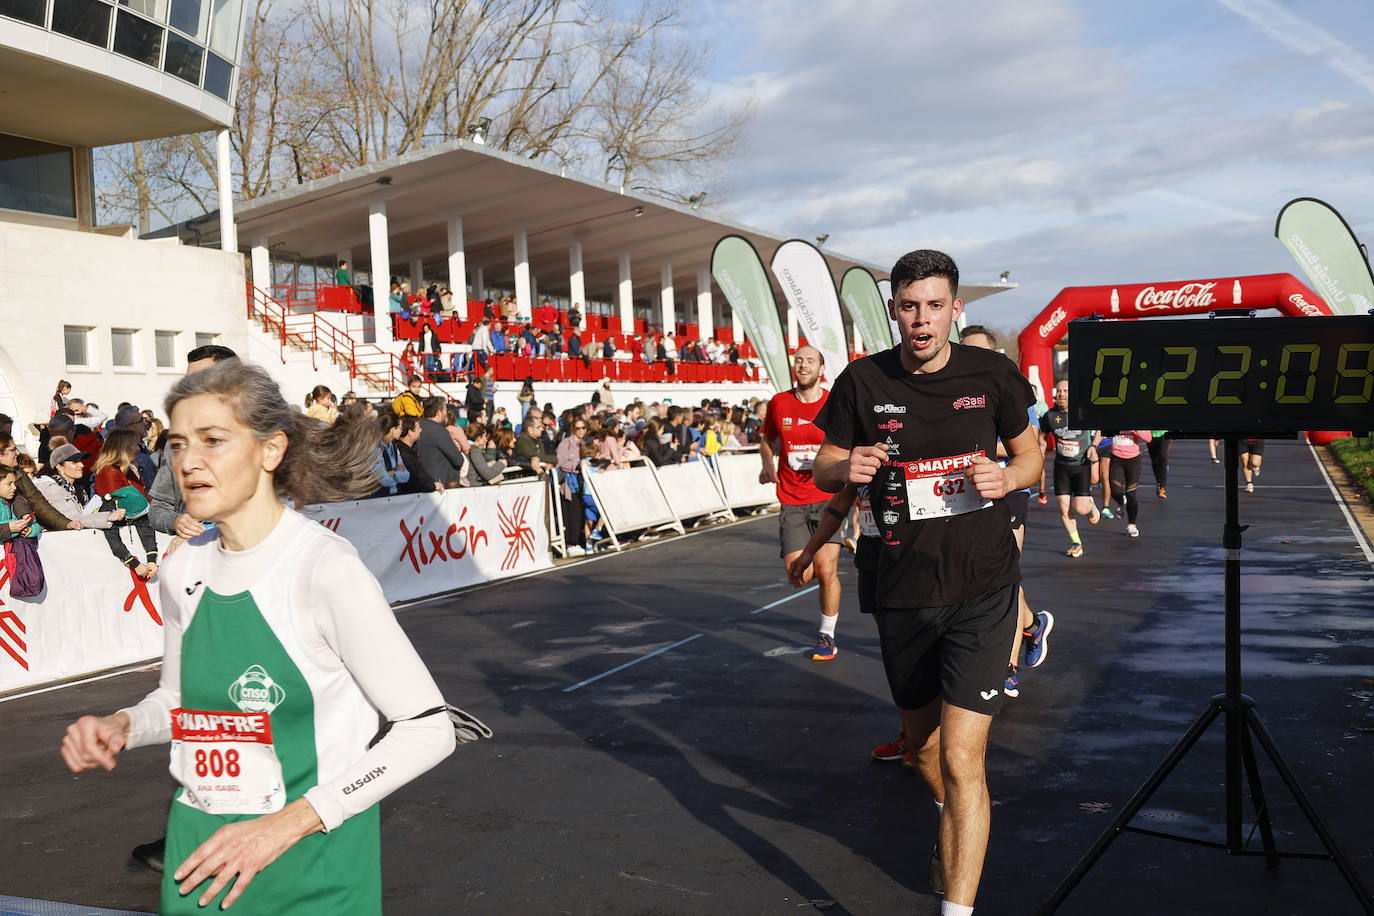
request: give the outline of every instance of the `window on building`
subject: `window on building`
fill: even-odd
[[[219,335],[210,333],[203,333],[197,332],[195,335],[195,348],[198,348],[217,344]]]
[[[201,71],[204,52],[199,45],[175,33],[168,33],[166,40],[166,49],[163,66],[165,72],[195,85],[200,85]]]
[[[167,19],[167,0],[119,0],[121,6],[125,6],[161,23],[165,23]]]
[[[230,60],[236,59],[239,39],[243,30],[241,24],[242,0],[212,0],[210,18],[210,48],[216,53]]]
[[[172,0],[170,7],[169,25],[199,42],[204,42],[206,36],[209,5],[205,0]]]
[[[113,48],[117,53],[155,68],[159,65],[164,29],[140,17],[121,10],[118,14]]]
[[[110,5],[99,0],[54,0],[51,27],[53,31],[102,47],[107,46],[113,9]]]
[[[230,93],[233,69],[229,62],[213,53],[206,54],[205,69],[204,90],[226,101],[230,101]]]
[[[176,367],[175,345],[178,332],[158,330],[155,334],[155,357],[157,369],[168,369]]]
[[[41,27],[45,25],[44,19],[46,3],[42,0],[0,0],[0,15],[11,17]]]
[[[71,148],[0,133],[0,207],[71,218],[75,218],[75,198],[73,178],[73,156]]]
[[[64,337],[66,364],[70,367],[86,367],[90,365],[88,342],[90,329],[85,327],[64,326]]]
[[[111,365],[115,368],[135,368],[135,349],[136,331],[128,329],[111,329]]]

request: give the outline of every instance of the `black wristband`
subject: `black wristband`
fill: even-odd
[[[845,514],[830,506],[825,506],[824,512],[842,521],[846,518]]]

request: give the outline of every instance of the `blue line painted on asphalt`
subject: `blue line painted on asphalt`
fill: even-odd
[[[653,657],[701,637],[703,633],[698,633],[661,648],[590,678],[568,687],[564,688],[562,692],[570,692]]]
[[[820,584],[816,584],[811,587],[795,593],[764,606],[750,611],[750,614],[757,614],[775,607],[794,599],[818,590]]]

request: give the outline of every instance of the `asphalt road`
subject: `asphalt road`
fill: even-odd
[[[496,740],[465,748],[383,805],[384,888],[388,913],[784,914],[822,909],[831,914],[939,913],[924,872],[937,821],[928,793],[914,772],[868,760],[870,746],[894,738],[897,724],[882,675],[875,629],[854,607],[852,564],[842,561],[845,592],[835,662],[810,662],[817,613],[814,593],[792,598],[778,561],[772,516],[477,589],[402,611],[401,620],[451,701],[483,716]],[[1127,539],[1122,521],[1084,529],[1085,557],[1067,559],[1054,505],[1032,505],[1023,568],[1031,606],[1052,609],[1057,620],[1047,664],[1022,678],[1022,694],[994,723],[988,758],[994,829],[976,911],[981,915],[1033,913],[1213,695],[1222,690],[1222,475],[1200,441],[1175,443],[1167,501],[1158,500],[1146,468],[1138,539]],[[1374,743],[1374,573],[1304,444],[1271,441],[1256,494],[1242,494],[1244,684],[1286,759],[1366,884],[1374,884],[1374,793],[1368,787]],[[156,675],[142,672],[0,703],[0,895],[98,907],[154,911],[158,878],[130,862],[128,849],[160,834],[171,790],[164,749],[129,751],[114,773],[67,774],[55,752],[64,726],[79,713],[111,711],[150,690]],[[1361,911],[1331,862],[1290,860],[1269,871],[1262,860],[1130,833],[1120,837],[1059,911],[1066,914],[1341,914]],[[1216,840],[1224,839],[1223,730],[1216,725],[1144,809],[1135,825]],[[1320,845],[1271,767],[1260,767],[1281,850],[1318,851]]]

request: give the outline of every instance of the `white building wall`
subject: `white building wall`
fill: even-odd
[[[184,371],[186,353],[195,347],[196,333],[216,335],[216,342],[244,353],[248,348],[243,256],[212,249],[183,247],[172,241],[149,241],[0,221],[0,314],[7,329],[0,341],[0,371],[12,397],[15,437],[27,446],[30,422],[47,419],[51,397],[59,378],[72,382],[74,396],[96,403],[109,414],[123,400],[163,415],[161,402],[169,387]],[[88,327],[88,367],[67,366],[64,341],[64,326]],[[116,369],[111,364],[111,328],[135,330],[133,369]],[[158,330],[176,332],[173,368],[156,367],[155,335]]]

